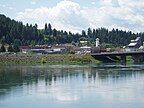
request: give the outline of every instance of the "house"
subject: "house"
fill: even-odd
[[[126,48],[126,51],[137,51],[140,47],[141,45],[142,47],[142,42],[140,37],[138,37],[134,40],[131,40],[131,42],[128,46],[128,48]]]
[[[74,50],[75,54],[87,54],[91,53],[91,47],[87,46],[82,46],[84,47],[73,47],[73,52]]]
[[[41,45],[37,45],[35,46],[21,46],[20,49],[22,53],[31,53],[44,54],[62,54],[67,52],[67,49],[65,47],[57,46],[53,46]]]

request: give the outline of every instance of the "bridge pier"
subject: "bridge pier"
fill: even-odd
[[[126,64],[126,57],[127,56],[123,55],[121,56],[120,57],[120,61],[122,64]]]
[[[144,62],[144,56],[142,55],[134,55],[136,56],[132,56],[132,57],[134,61],[134,63],[138,64]]]

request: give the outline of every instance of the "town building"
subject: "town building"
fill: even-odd
[[[131,41],[127,48],[126,47],[126,51],[135,51],[140,50],[138,49],[142,46],[142,42],[140,37],[138,37],[134,40],[131,40]]]
[[[45,54],[63,54],[67,52],[68,50],[66,47],[62,46],[53,46],[41,45],[37,45],[35,46],[21,46],[20,48],[21,52],[27,54],[25,53],[30,53]]]

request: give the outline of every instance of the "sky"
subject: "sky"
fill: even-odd
[[[81,33],[82,30],[86,30],[90,27],[92,29],[100,28],[102,27],[109,28],[107,29],[111,30],[114,28],[119,28],[117,29],[135,32],[144,32],[144,0],[0,0],[0,14],[3,14],[17,21],[21,21],[25,24],[27,23],[31,24],[35,24],[36,23],[40,29],[44,27],[45,23],[49,23],[51,24],[53,28],[55,28],[59,30],[63,30],[70,31],[74,33],[78,33],[77,32]]]

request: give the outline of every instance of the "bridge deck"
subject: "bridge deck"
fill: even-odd
[[[144,60],[144,51],[136,51],[134,52],[109,52],[99,53],[95,53],[91,54],[91,56],[100,61],[105,62],[118,62],[119,61],[126,62],[126,56],[132,56],[132,58],[133,58],[135,62],[143,62]]]
[[[129,56],[140,55],[144,55],[144,51],[137,51],[133,52],[109,52],[97,53],[93,53],[90,55],[95,56],[120,56],[124,55]]]

